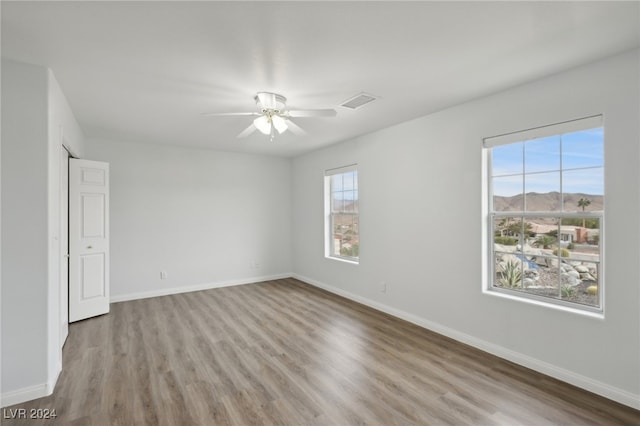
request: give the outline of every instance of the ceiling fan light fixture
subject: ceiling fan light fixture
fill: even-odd
[[[262,133],[268,136],[271,132],[271,123],[267,117],[266,115],[262,115],[254,120],[253,123],[256,128]]]
[[[261,133],[268,136],[273,140],[276,133],[281,134],[288,130],[298,137],[307,134],[291,119],[295,118],[322,117],[334,117],[338,114],[334,108],[310,109],[287,109],[286,104],[287,100],[284,96],[270,92],[259,92],[253,97],[260,112],[237,112],[202,114],[204,115],[221,116],[252,116],[256,117],[251,124],[236,137],[241,138],[245,138],[252,134],[257,130]]]
[[[272,123],[275,128],[278,132],[280,134],[287,130],[288,126],[285,119],[278,115],[273,115],[271,118]]]

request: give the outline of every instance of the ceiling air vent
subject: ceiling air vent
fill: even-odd
[[[361,93],[349,99],[341,104],[342,107],[348,108],[353,110],[358,109],[372,102],[377,99],[375,96],[365,93]]]

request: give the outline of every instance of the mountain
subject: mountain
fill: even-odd
[[[509,197],[499,196],[494,196],[494,211],[518,211],[522,210],[523,202],[523,197],[526,201],[527,207],[527,211],[560,211],[560,192],[541,193],[532,192]],[[580,193],[564,193],[564,212],[573,212],[571,211],[581,212],[582,208],[578,206],[578,201],[582,198],[590,200],[591,204],[585,208],[585,211],[602,211],[604,208],[604,197],[601,195],[596,195]]]

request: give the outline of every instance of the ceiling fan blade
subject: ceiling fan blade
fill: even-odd
[[[306,132],[294,122],[290,119],[287,120],[288,130],[289,130],[294,134],[298,136],[302,136],[306,135]]]
[[[260,113],[256,112],[232,112],[230,113],[202,113],[203,116],[256,116],[261,115]]]
[[[291,110],[287,111],[288,116],[293,117],[333,117],[337,115],[336,110],[332,109],[310,109],[308,110]]]
[[[275,109],[276,107],[276,98],[275,94],[271,93],[263,92],[261,92],[257,94],[258,98],[262,107],[262,108],[269,109]]]
[[[243,138],[247,137],[257,130],[257,129],[253,123],[250,125],[239,134],[238,133],[237,138]]]

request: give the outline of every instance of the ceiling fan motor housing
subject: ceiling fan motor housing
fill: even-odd
[[[278,114],[282,112],[286,105],[286,98],[283,96],[278,94],[267,92],[258,92],[254,98],[256,103],[261,109],[262,113],[274,113]]]

